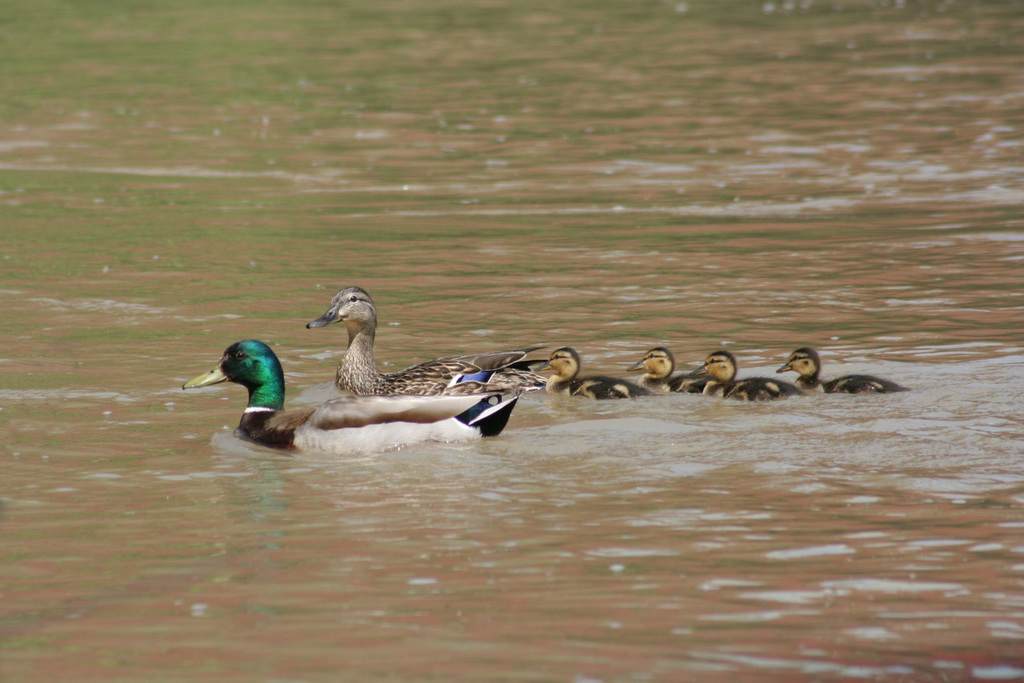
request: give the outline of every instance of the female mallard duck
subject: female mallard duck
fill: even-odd
[[[228,381],[240,384],[248,389],[249,399],[236,433],[245,438],[267,446],[343,454],[383,450],[389,447],[427,441],[451,441],[473,439],[501,433],[519,396],[504,398],[494,393],[459,396],[401,396],[341,397],[330,400],[319,407],[284,412],[285,387],[284,375],[278,358],[266,344],[255,340],[243,340],[228,346],[217,367],[182,385],[187,389]]]
[[[671,351],[663,347],[657,347],[648,351],[642,360],[630,367],[629,371],[646,370],[637,383],[641,386],[656,392],[667,393],[673,392],[690,393],[703,393],[704,387],[710,379],[706,376],[698,376],[694,373],[682,373],[674,375],[675,367],[675,358]]]
[[[577,377],[581,366],[579,353],[571,347],[560,347],[551,354],[549,362],[538,370],[553,369],[556,374],[547,379],[546,390],[550,393],[586,397],[596,399],[631,398],[639,396],[652,395],[652,391],[626,380],[603,376]]]
[[[345,322],[350,343],[337,368],[336,385],[339,390],[359,395],[388,395],[403,394],[426,395],[478,393],[482,391],[518,392],[543,389],[546,379],[530,370],[530,361],[524,360],[527,354],[541,347],[439,358],[416,365],[395,373],[382,373],[375,364],[373,350],[377,319],[374,303],[365,290],[355,286],[343,288],[335,294],[327,311],[320,317],[308,323],[307,328],[321,327],[340,321]]]
[[[793,352],[785,364],[776,372],[796,371],[799,375],[795,385],[806,391],[832,393],[884,393],[904,391],[909,389],[894,382],[868,375],[848,375],[825,381],[819,379],[821,363],[818,353],[813,348],[803,347]]]
[[[720,350],[711,354],[705,359],[703,368],[700,372],[708,374],[711,378],[703,390],[704,395],[750,401],[761,400],[773,400],[803,394],[801,390],[788,382],[760,377],[736,379],[737,365],[734,355],[727,350]]]

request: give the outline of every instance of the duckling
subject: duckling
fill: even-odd
[[[532,371],[529,366],[537,361],[524,360],[527,354],[542,347],[437,358],[393,373],[382,373],[375,364],[373,350],[377,321],[375,305],[368,293],[360,287],[351,286],[339,290],[333,298],[329,308],[323,315],[307,324],[306,328],[316,328],[343,321],[348,331],[349,345],[337,366],[336,385],[340,391],[360,395],[391,395],[402,394],[425,395],[478,393],[482,391],[518,392],[544,389],[546,378]]]
[[[202,387],[226,381],[242,384],[249,391],[249,401],[235,433],[241,437],[268,446],[285,449],[310,450],[339,454],[379,451],[390,447],[427,441],[456,441],[498,435],[504,428],[519,396],[505,397],[495,393],[460,396],[351,396],[335,398],[318,407],[284,412],[285,382],[282,367],[276,355],[266,344],[255,340],[243,340],[229,346],[216,367],[184,384],[183,389]]]
[[[552,353],[547,364],[537,370],[553,369],[556,374],[547,379],[546,389],[548,393],[578,396],[597,399],[631,398],[652,395],[652,391],[626,380],[604,376],[596,376],[578,377],[581,365],[579,353],[571,347],[560,347]]]
[[[643,359],[628,368],[629,371],[647,370],[636,384],[656,392],[667,393],[675,392],[688,393],[702,393],[709,380],[708,376],[698,376],[694,373],[682,373],[673,375],[675,368],[675,358],[671,351],[663,347],[657,347],[648,351]]]
[[[777,373],[795,371],[800,375],[795,384],[805,391],[831,393],[887,393],[905,391],[909,389],[894,382],[868,375],[847,375],[822,382],[819,378],[821,364],[819,355],[813,348],[802,347],[791,354],[785,364],[778,369]]]
[[[802,394],[801,390],[790,383],[762,377],[736,379],[737,365],[735,356],[727,350],[720,350],[711,354],[705,359],[703,368],[700,372],[708,374],[712,377],[703,390],[704,395],[750,401],[761,400],[773,400]]]

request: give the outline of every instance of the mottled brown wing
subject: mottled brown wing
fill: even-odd
[[[439,358],[436,362],[463,364],[470,369],[458,371],[463,373],[484,370],[493,370],[505,368],[523,361],[529,353],[540,349],[544,346],[536,346],[518,350],[491,352],[476,354],[470,354]]]
[[[425,395],[463,393],[471,390],[464,388],[453,391],[447,386],[456,375],[466,375],[506,368],[487,383],[471,382],[475,392],[488,391],[511,391],[542,387],[546,379],[528,369],[529,361],[524,360],[526,355],[540,347],[530,347],[525,349],[446,357],[431,360],[390,375],[389,384],[396,393],[403,393]]]

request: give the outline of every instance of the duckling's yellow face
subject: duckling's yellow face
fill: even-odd
[[[552,369],[558,377],[568,379],[573,377],[579,372],[579,363],[578,356],[571,349],[563,347],[555,350],[551,355],[547,364],[539,370]]]
[[[779,368],[777,372],[794,371],[803,377],[813,377],[818,371],[818,360],[812,355],[802,350],[798,350],[791,354],[785,365]]]
[[[674,371],[674,361],[664,349],[657,348],[649,351],[645,356],[642,362],[642,366],[651,377],[658,379],[667,378]]]
[[[728,382],[734,379],[736,372],[736,364],[731,354],[719,352],[710,355],[705,359],[704,366],[704,372],[708,374],[715,380],[721,382]]]

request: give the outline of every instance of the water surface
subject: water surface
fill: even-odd
[[[1021,431],[1024,223],[1021,216],[1022,3],[965,2],[407,3],[254,2],[84,5],[53,0],[0,9],[5,78],[0,79],[0,330],[0,405],[4,554],[0,609],[0,673],[5,680],[282,679],[766,680],[1016,680],[1024,677],[1024,484]],[[284,363],[293,406],[324,401],[345,337],[342,328],[304,329],[342,285],[367,288],[379,305],[378,361],[385,370],[460,351],[573,344],[591,371],[620,375],[651,346],[668,345],[687,367],[723,345],[739,356],[742,374],[771,374],[798,345],[820,348],[827,373],[872,372],[913,388],[893,396],[818,396],[753,406],[686,395],[602,403],[525,396],[502,437],[469,445],[432,444],[356,459],[280,454],[232,437],[245,396],[232,385],[183,394],[180,383],[211,367],[231,341],[255,337],[271,343]]]

